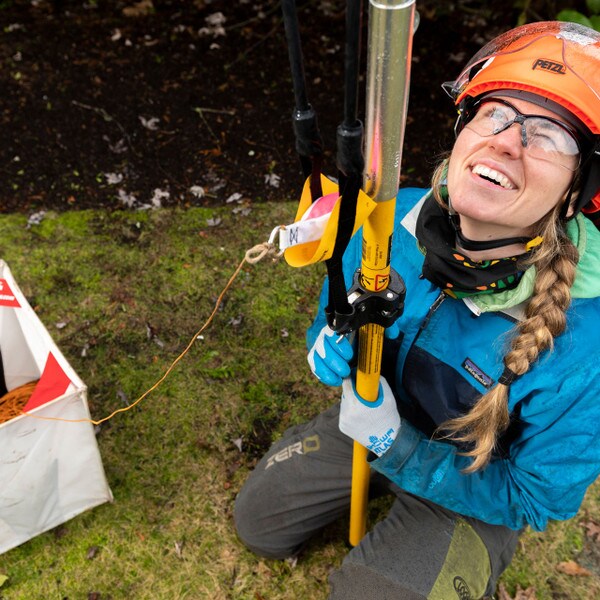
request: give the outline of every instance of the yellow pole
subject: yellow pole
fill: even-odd
[[[399,186],[401,155],[407,111],[415,0],[370,0],[367,76],[366,143],[364,184],[365,192],[378,203],[363,227],[362,256],[360,282],[365,290],[377,292],[384,290],[389,283],[392,238],[394,225],[395,197]],[[358,394],[367,401],[375,401],[378,395],[384,330],[380,325],[368,324],[359,329],[358,360],[356,387]],[[369,467],[366,460],[367,450],[356,442],[354,446],[349,542],[356,546],[365,534],[369,480]]]

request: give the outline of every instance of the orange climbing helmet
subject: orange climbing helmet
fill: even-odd
[[[487,94],[501,91],[508,95],[517,95],[556,112],[581,134],[580,145],[582,151],[579,182],[580,191],[575,202],[575,214],[580,210],[600,217],[600,32],[575,23],[561,22],[537,22],[518,27],[499,36],[488,43],[472,58],[456,80],[442,85],[459,109],[458,127],[462,129],[469,117],[469,107],[475,99]]]

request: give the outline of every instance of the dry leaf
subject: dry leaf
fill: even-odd
[[[153,4],[152,0],[142,0],[132,6],[123,8],[123,14],[128,17],[136,17],[151,14],[154,10]]]
[[[565,562],[558,563],[556,567],[558,571],[571,576],[590,576],[593,574],[586,569],[582,567],[574,561],[565,561]]]
[[[497,600],[512,600],[505,587],[504,584],[500,583],[500,584],[497,591]]]
[[[502,583],[499,586],[498,591],[497,600],[537,600],[536,589],[532,587],[523,590],[518,584],[514,598],[509,594]]]
[[[536,600],[537,597],[535,588],[532,587],[525,590],[523,590],[518,586],[514,600]]]
[[[584,522],[584,527],[586,528],[586,532],[587,537],[593,540],[593,541],[600,542],[600,525],[592,521]]]

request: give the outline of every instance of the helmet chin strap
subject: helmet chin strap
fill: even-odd
[[[457,241],[462,249],[469,251],[484,251],[499,248],[516,244],[520,244],[525,246],[526,251],[540,244],[542,239],[538,237],[533,239],[529,237],[514,237],[491,240],[483,241],[472,240],[465,237],[462,232],[460,226],[460,216],[454,211],[453,211],[450,198],[448,198],[449,214],[449,220],[456,234]]]

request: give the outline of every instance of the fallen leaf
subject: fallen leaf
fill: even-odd
[[[504,584],[500,583],[498,587],[497,594],[497,600],[511,600],[510,596],[506,590]]]
[[[531,587],[524,590],[518,585],[515,594],[514,598],[510,595],[503,584],[501,583],[498,588],[497,600],[536,600],[537,598],[536,592],[535,588]]]
[[[225,201],[227,204],[235,202],[240,203],[243,197],[241,193],[237,192],[232,194]]]
[[[141,1],[131,6],[123,8],[123,14],[128,17],[135,17],[144,16],[152,13],[154,9],[152,0],[141,0]]]
[[[148,119],[147,119],[142,116],[138,117],[143,126],[147,129],[152,131],[156,131],[158,128],[158,124],[161,120],[156,117],[152,117]]]
[[[518,585],[516,593],[514,600],[536,600],[537,597],[535,588],[527,588],[526,590],[522,590]]]
[[[586,530],[586,534],[588,538],[592,539],[594,541],[600,542],[600,525],[592,521],[584,522],[584,526]]]
[[[297,566],[298,560],[298,556],[294,556],[286,559],[285,558],[286,561],[289,565],[291,569],[293,569]]]
[[[114,185],[119,183],[123,181],[123,175],[120,173],[104,173],[106,180],[109,185]]]
[[[119,388],[118,390],[117,388],[116,394],[119,399],[123,405],[128,406],[130,405],[129,401],[127,396],[123,390]]]
[[[565,561],[565,562],[558,563],[556,567],[558,571],[571,576],[590,576],[593,574],[591,572],[584,568],[574,561]]]
[[[31,226],[40,224],[44,218],[46,214],[46,211],[42,210],[31,214],[28,219],[26,228],[31,228]]]
[[[248,216],[252,211],[253,210],[249,207],[239,206],[232,210],[233,214],[238,214],[242,216]]]
[[[123,204],[129,208],[131,208],[136,204],[137,200],[133,194],[128,194],[124,189],[118,189],[118,198],[121,202]]]
[[[240,314],[235,317],[231,317],[228,322],[228,325],[230,325],[234,328],[236,328],[240,326],[243,321],[244,317],[244,316]]]
[[[221,36],[225,36],[226,32],[224,26],[226,18],[222,12],[217,12],[205,17],[205,21],[208,27],[203,27],[198,30],[198,35],[202,37],[211,35],[215,38]]]
[[[153,193],[151,201],[152,206],[156,208],[160,208],[162,204],[162,200],[170,198],[170,192],[156,188]]]
[[[190,187],[189,191],[197,198],[201,198],[205,196],[205,191],[203,187],[198,185],[193,185],[195,186]]]
[[[265,183],[273,187],[278,188],[279,188],[280,184],[281,177],[280,176],[275,174],[276,173],[269,173],[264,176],[264,179]]]
[[[0,575],[0,587],[2,587],[8,580],[9,579],[8,576],[1,574]]]
[[[213,149],[208,149],[200,150],[200,153],[206,156],[212,156],[216,157],[221,156],[222,152],[220,148],[211,148]]]

